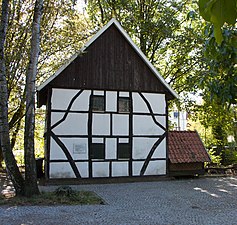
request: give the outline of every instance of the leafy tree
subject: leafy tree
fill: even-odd
[[[8,111],[11,148],[18,149],[23,146],[22,142],[23,138],[17,138],[24,128],[25,104],[26,92],[25,94],[26,70],[29,62],[31,30],[30,29],[30,22],[33,17],[32,5],[34,4],[34,0],[28,1],[14,1],[9,3],[10,5],[8,29],[5,45],[6,77],[8,86],[8,95],[9,109]],[[45,0],[41,24],[41,52],[38,64],[38,73],[36,79],[38,85],[50,75],[74,53],[79,49],[84,41],[91,35],[91,31],[88,29],[89,23],[83,16],[75,11],[70,0],[66,1],[61,1]],[[40,120],[44,120],[43,116]]]
[[[13,182],[17,194],[30,195],[38,193],[35,174],[33,137],[34,129],[34,105],[35,81],[39,82],[43,79],[42,74],[46,77],[50,71],[54,71],[61,63],[69,57],[72,52],[75,52],[75,46],[80,46],[83,41],[91,34],[87,29],[87,21],[82,22],[82,17],[77,15],[72,6],[71,1],[59,1],[45,0],[45,10],[42,16],[41,25],[42,38],[41,39],[42,53],[39,59],[39,76],[35,77],[35,65],[33,71],[33,76],[26,81],[26,73],[28,79],[31,66],[27,66],[34,62],[34,66],[37,60],[33,60],[31,50],[32,50],[31,39],[31,20],[35,19],[32,7],[34,0],[24,2],[20,1],[7,2],[7,9],[3,10],[2,15],[2,24],[4,28],[1,38],[3,44],[1,49],[2,57],[1,66],[2,70],[0,78],[1,104],[0,118],[1,118],[0,124],[1,144],[2,149],[7,168]],[[17,137],[22,128],[22,124],[25,114],[27,114],[25,121],[26,124],[25,143],[26,154],[25,161],[27,165],[26,172],[26,183],[23,179],[16,164],[12,151],[19,140]],[[57,62],[52,63],[48,57],[61,58]],[[68,43],[74,38],[72,36],[76,37],[71,48]],[[50,63],[51,67],[45,68],[44,65],[49,65]],[[76,27],[81,29],[72,29]],[[2,4],[3,8],[6,5]],[[29,131],[29,136],[26,132]]]
[[[1,109],[0,114],[1,120],[0,129],[1,145],[6,165],[7,171],[10,176],[14,186],[17,194],[30,196],[34,194],[38,194],[39,192],[37,184],[35,163],[34,158],[34,118],[35,80],[37,68],[38,61],[39,49],[40,21],[42,13],[43,1],[41,0],[36,0],[34,9],[34,13],[32,29],[31,49],[29,65],[27,74],[26,91],[26,116],[25,139],[25,162],[27,163],[25,177],[25,182],[17,166],[12,150],[12,147],[10,143],[10,133],[8,119],[8,99],[9,95],[7,87],[6,70],[5,65],[4,48],[4,44],[6,40],[6,34],[8,22],[8,18],[9,2],[7,1],[3,2],[2,7],[1,28],[2,26],[1,43],[1,61],[0,65],[1,69],[0,79],[1,95]]]
[[[1,16],[0,39],[0,139],[4,160],[5,158],[7,172],[9,174],[15,188],[17,194],[24,194],[24,181],[18,168],[11,148],[9,131],[8,114],[8,94],[6,74],[5,59],[4,50],[4,46],[6,39],[6,34],[8,22],[9,10],[9,0],[3,0],[2,5]]]
[[[108,0],[97,0],[95,1],[88,1],[88,13],[96,29],[108,22],[113,16],[118,20],[147,57],[157,68],[177,92],[180,93],[184,91],[191,91],[195,89],[194,85],[196,78],[196,71],[200,68],[199,64],[201,60],[201,47],[203,44],[203,35],[200,31],[201,23],[195,23],[194,27],[191,20],[198,20],[199,16],[197,12],[197,5],[190,1],[160,0],[162,1],[152,0],[134,0],[130,1],[126,0],[106,1]]]
[[[215,40],[212,26],[208,26],[206,30],[209,36],[205,44],[205,47],[203,51],[204,57],[204,70],[199,79],[199,87],[202,91],[204,103],[203,108],[209,116],[208,121],[204,122],[212,127],[213,134],[216,140],[220,142],[215,144],[222,146],[227,144],[227,135],[231,134],[235,134],[234,130],[235,124],[234,126],[235,121],[234,117],[236,113],[237,89],[236,82],[237,84],[237,70],[236,66],[237,58],[237,51],[236,38],[237,32],[235,27],[223,27],[223,40],[220,46],[218,45]]]
[[[203,0],[199,0],[199,10],[204,19],[212,23],[204,26],[204,32],[206,41],[203,44],[203,48],[201,53],[202,57],[202,62],[200,70],[196,75],[196,82],[195,87],[201,92],[203,100],[203,105],[195,107],[194,111],[198,112],[196,118],[199,118],[205,129],[211,128],[212,132],[212,145],[218,145],[220,150],[227,144],[227,136],[231,134],[235,136],[235,121],[237,93],[236,81],[237,83],[236,64],[237,59],[236,55],[237,51],[236,40],[236,26],[234,25],[236,21],[236,0],[225,1],[213,0],[215,1]],[[232,26],[227,25],[232,23]]]
[[[214,35],[217,43],[219,44],[223,41],[222,30],[221,31],[222,26],[226,23],[234,25],[236,23],[237,15],[237,0],[230,0],[226,1],[220,0],[199,0],[199,8],[201,16],[207,21],[211,22],[213,24],[214,28]]]
[[[205,60],[206,68],[208,72],[203,79],[201,83],[202,87],[207,93],[211,93],[210,96],[213,99],[218,99],[218,101],[222,103],[226,103],[229,105],[236,104],[237,98],[237,85],[236,87],[237,79],[237,70],[236,66],[237,60],[237,41],[236,43],[237,31],[235,27],[229,27],[223,28],[223,41],[221,45],[219,45],[215,42],[215,38],[213,36],[213,28],[209,26],[209,39],[206,41],[204,51]]]
[[[209,132],[209,137],[206,137],[206,143],[208,147],[215,146],[219,146],[220,150],[227,144],[227,136],[231,134],[232,118],[232,112],[227,109],[227,105],[223,104],[218,104],[217,102],[211,101],[206,101],[201,105],[196,105],[194,111],[197,113],[196,118],[200,118],[198,119],[207,131],[210,127],[211,129],[211,136]]]

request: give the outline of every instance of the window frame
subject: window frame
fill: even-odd
[[[131,144],[129,143],[118,143],[117,146],[117,156],[118,160],[127,160],[131,159]],[[126,146],[126,150],[127,150],[129,151],[125,152],[126,155],[124,156],[124,149],[121,149],[122,146]]]
[[[105,112],[105,97],[102,95],[92,95],[91,100],[91,108],[92,112]],[[96,100],[100,100],[98,99],[102,100],[101,105],[102,103],[102,107],[99,109],[98,109],[99,107],[96,108],[95,106],[96,106],[95,104]]]
[[[90,156],[91,159],[94,160],[104,160],[105,158],[105,143],[91,143]],[[98,149],[99,145],[101,147],[103,148],[99,149],[100,152],[99,153],[100,154],[102,155],[98,157],[98,156],[98,152],[94,152],[97,151],[99,150],[97,149],[95,149],[96,145]]]
[[[131,101],[130,97],[120,97],[119,95],[118,100],[118,112],[121,113],[130,113],[131,111]],[[126,102],[126,106],[127,106],[129,107],[124,109],[126,110],[121,110],[122,106],[121,108],[122,105],[119,104],[123,102]]]

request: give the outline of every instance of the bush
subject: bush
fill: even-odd
[[[222,160],[221,156],[216,154],[216,151],[214,149],[210,149],[212,150],[208,150],[210,151],[208,152],[211,158],[212,163],[219,165],[221,164],[221,160]]]
[[[228,165],[237,163],[237,151],[231,148],[227,148],[227,149],[222,150],[221,155],[221,159],[222,157],[221,163],[224,165]]]
[[[55,193],[56,196],[64,197],[62,196],[69,197],[73,197],[71,196],[75,195],[75,191],[69,186],[61,186],[57,188],[54,193]]]

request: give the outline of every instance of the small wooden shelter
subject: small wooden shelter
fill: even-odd
[[[197,132],[198,131],[169,131],[168,135],[169,155],[169,175],[172,176],[193,175],[200,174],[198,175],[204,174],[205,170],[204,169],[204,162],[210,162],[211,160]]]

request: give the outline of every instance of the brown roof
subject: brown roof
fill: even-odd
[[[198,134],[196,131],[169,131],[168,135],[169,157],[171,163],[182,163],[201,162],[209,162],[210,158]]]
[[[47,103],[48,89],[52,88],[86,89],[103,90],[113,90],[128,91],[161,93],[165,94],[167,99],[172,99],[180,97],[177,94],[169,85],[142,52],[135,44],[121,26],[115,19],[111,19],[109,23],[103,27],[99,32],[86,43],[82,49],[77,52],[74,56],[53,75],[46,81],[37,88],[38,106],[44,105]]]

